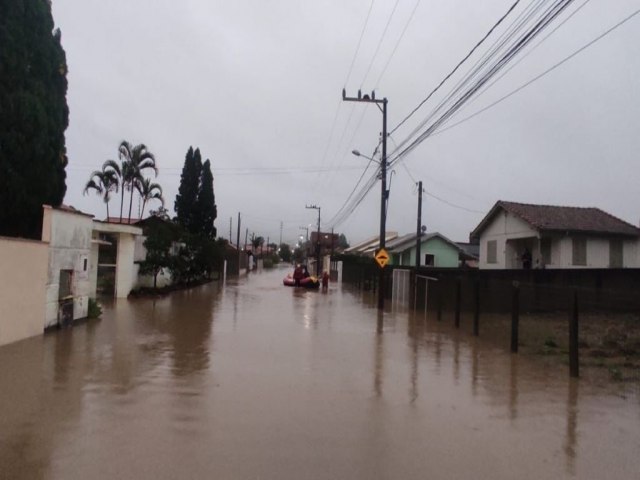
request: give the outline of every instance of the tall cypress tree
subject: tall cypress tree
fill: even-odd
[[[196,220],[197,200],[200,187],[200,178],[202,169],[201,156],[199,149],[194,150],[190,146],[186,155],[181,177],[178,194],[177,194],[174,206],[176,213],[177,222],[187,230],[192,233],[197,233]]]
[[[65,53],[61,45],[61,36],[59,30],[54,31],[50,0],[0,0],[0,206],[0,235],[40,238],[42,218],[42,203],[57,206],[62,202],[66,190],[65,179],[65,169],[67,162],[64,133],[68,124],[68,108],[66,100],[67,82],[67,70]]]
[[[215,203],[215,199],[213,185],[213,178],[210,166],[210,161],[207,159],[203,165],[200,184],[200,189],[198,193],[197,204],[196,210],[198,215],[198,222],[201,233],[209,238],[215,238],[217,232],[214,223],[217,216],[217,207]]]

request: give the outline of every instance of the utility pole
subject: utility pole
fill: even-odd
[[[281,220],[280,225],[280,238],[278,246],[279,248],[282,244],[282,235],[283,227],[283,223]]]
[[[236,244],[238,252],[238,275],[240,274],[241,264],[241,256],[240,241],[241,221],[241,217],[240,212],[238,212],[237,233],[237,242]]]
[[[232,217],[230,217],[229,232],[229,242],[231,245],[232,241]]]
[[[306,205],[305,208],[310,209],[314,209],[318,211],[317,231],[316,246],[316,276],[319,277],[320,273],[320,227],[321,211],[321,207],[314,205]]]
[[[386,206],[388,198],[387,181],[387,109],[388,101],[386,97],[381,100],[375,98],[375,91],[372,91],[370,96],[367,94],[363,95],[359,89],[357,97],[346,97],[346,89],[342,89],[342,95],[343,101],[363,102],[376,104],[383,114],[382,143],[382,157],[380,162],[381,180],[381,195],[380,218],[380,228],[379,249],[385,249],[386,231]],[[385,281],[384,268],[380,268],[378,291],[378,309],[383,310],[384,306]],[[379,107],[382,103],[382,108]]]
[[[422,196],[423,190],[422,185],[422,181],[418,181],[418,196],[417,225],[416,236],[416,268],[420,267],[421,253],[421,246],[422,224]]]

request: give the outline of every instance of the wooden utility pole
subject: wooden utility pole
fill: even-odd
[[[421,247],[422,225],[422,191],[423,193],[422,185],[422,181],[418,181],[418,200],[417,219],[416,242],[416,257],[415,264],[416,268],[420,267],[421,253]]]

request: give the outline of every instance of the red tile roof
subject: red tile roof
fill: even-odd
[[[536,229],[543,231],[551,231],[576,232],[596,234],[609,234],[631,236],[640,236],[639,228],[597,208],[591,207],[576,207],[545,205],[537,205],[503,201],[498,201],[487,215],[471,234],[471,238],[477,238],[482,230],[499,209],[503,209],[522,219]]]

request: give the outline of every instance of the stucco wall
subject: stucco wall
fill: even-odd
[[[521,239],[539,236],[537,231],[531,228],[527,223],[510,213],[502,211],[495,216],[482,233],[480,239],[480,253],[479,268],[484,269],[499,269],[512,268],[513,258],[519,253],[507,247],[507,239]],[[487,242],[491,240],[496,240],[497,249],[497,254],[496,263],[487,263]]]
[[[600,238],[588,238],[586,243],[587,251],[586,266],[581,266],[573,265],[573,246],[572,237],[566,236],[557,241],[558,261],[554,263],[551,267],[567,268],[610,268],[610,239],[606,237]],[[640,240],[627,239],[623,241],[623,268],[639,268],[638,247]]]
[[[44,327],[55,326],[58,322],[60,279],[61,270],[73,270],[72,285],[72,293],[74,305],[73,319],[86,318],[88,311],[88,301],[91,289],[89,268],[91,247],[92,220],[91,216],[45,207],[42,238],[49,243],[49,252],[46,291],[46,307],[44,319]]]
[[[135,236],[128,233],[120,233],[118,244],[118,249],[116,271],[116,289],[115,296],[118,298],[126,298],[134,287],[137,276],[137,272],[138,266],[133,261],[135,249]]]
[[[41,242],[0,237],[0,306],[0,345],[2,345],[43,333],[43,321],[45,314],[45,293],[47,274],[48,244]]]
[[[421,246],[421,265],[424,265],[424,254],[430,254],[434,255],[434,267],[451,268],[457,268],[459,265],[459,251],[451,245],[440,238],[434,237],[426,242],[426,247],[424,250]]]

